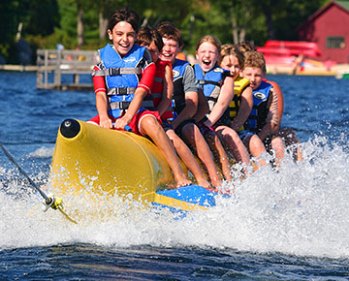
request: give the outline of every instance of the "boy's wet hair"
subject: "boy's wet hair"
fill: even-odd
[[[153,41],[160,52],[161,51],[163,47],[163,43],[162,38],[160,34],[156,29],[148,27],[141,27],[137,35],[136,43],[139,45],[145,46],[149,46]]]
[[[255,51],[249,51],[245,53],[244,65],[245,69],[246,67],[259,68],[265,73],[266,71],[266,65],[265,61],[264,56],[262,53]]]
[[[161,22],[156,28],[157,30],[163,38],[170,39],[171,39],[177,42],[180,49],[184,45],[181,33],[179,29],[175,27],[172,23],[168,22]]]
[[[138,32],[139,26],[139,18],[138,14],[134,11],[129,9],[130,8],[125,7],[115,11],[108,21],[107,30],[112,30],[116,24],[117,24],[122,21],[128,22],[131,25],[135,32]]]

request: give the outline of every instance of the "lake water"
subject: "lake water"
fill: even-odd
[[[242,182],[235,182],[235,195],[228,199],[218,198],[217,205],[206,212],[192,213],[182,220],[173,220],[169,213],[158,214],[127,205],[118,204],[118,198],[114,198],[118,215],[108,220],[98,220],[87,218],[75,225],[65,220],[59,212],[52,210],[42,212],[40,198],[0,150],[0,280],[349,280],[349,148],[348,144],[349,120],[349,81],[327,77],[268,76],[280,84],[284,92],[286,103],[283,124],[296,129],[302,144],[305,160],[299,163],[286,159],[278,172],[266,167]],[[16,159],[21,166],[40,187],[47,183],[51,159],[58,126],[66,118],[88,119],[95,114],[95,101],[93,92],[64,91],[44,91],[35,89],[35,73],[20,73],[0,72],[0,140]],[[79,198],[75,198],[77,207],[88,209]],[[73,198],[63,198],[66,202]]]

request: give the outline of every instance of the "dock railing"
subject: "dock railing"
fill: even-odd
[[[37,78],[36,85],[38,89],[88,89],[92,89],[91,71],[96,62],[97,51],[67,50],[47,50],[39,49],[37,52]]]

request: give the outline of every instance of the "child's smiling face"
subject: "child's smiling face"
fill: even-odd
[[[196,53],[196,56],[202,70],[206,72],[212,69],[216,64],[219,56],[217,48],[215,45],[209,42],[203,42],[199,47]]]
[[[108,30],[108,34],[111,41],[112,40],[113,45],[115,49],[119,54],[120,56],[124,56],[125,55],[131,50],[134,45],[136,36],[136,33],[131,24],[125,21],[120,21],[114,26],[112,30]]]
[[[224,56],[221,62],[221,67],[225,69],[230,71],[231,76],[235,79],[238,77],[239,77],[240,71],[240,65],[237,57],[233,55],[228,55]]]
[[[176,40],[163,37],[163,42],[164,44],[162,50],[160,54],[160,59],[164,61],[169,61],[173,62],[175,59],[177,55],[180,50],[178,42]]]

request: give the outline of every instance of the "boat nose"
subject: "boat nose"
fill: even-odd
[[[73,138],[78,135],[78,134],[80,131],[80,125],[78,121],[74,119],[65,119],[61,124],[60,128],[60,132],[64,137],[69,138]]]

